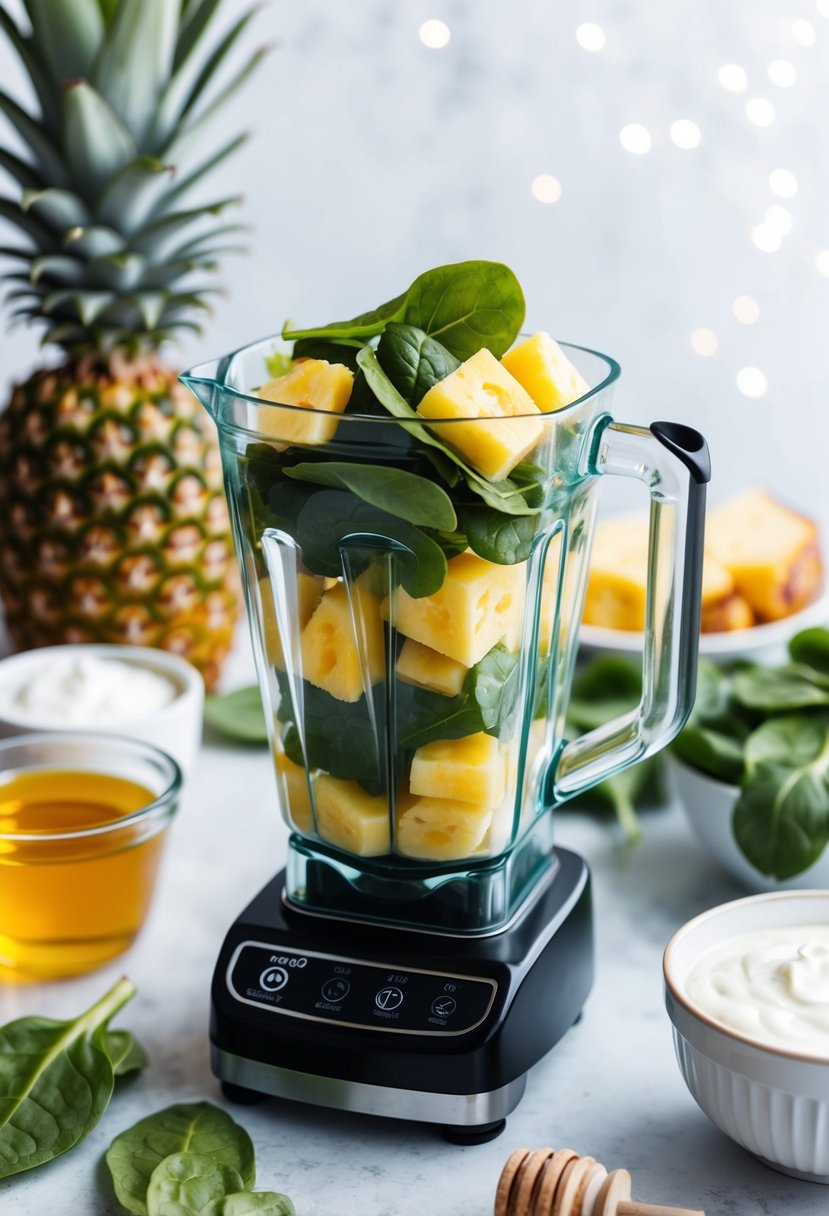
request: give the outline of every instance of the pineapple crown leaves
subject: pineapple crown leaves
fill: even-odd
[[[222,254],[240,251],[228,238],[245,230],[240,223],[216,221],[239,197],[200,202],[196,191],[211,172],[237,150],[248,136],[241,134],[199,160],[198,147],[216,114],[250,77],[268,50],[261,47],[237,62],[233,53],[259,5],[248,8],[214,36],[214,20],[224,0],[22,0],[31,29],[23,30],[0,0],[0,35],[10,43],[30,81],[33,105],[27,110],[0,87],[0,112],[17,137],[15,149],[0,146],[0,167],[16,186],[16,191],[0,199],[0,218],[15,228],[23,243],[0,246],[0,256],[14,264],[3,276],[12,286],[5,299],[13,305],[13,321],[46,323],[44,342],[56,342],[72,353],[156,346],[177,331],[200,328],[194,319],[216,288],[210,281]]]

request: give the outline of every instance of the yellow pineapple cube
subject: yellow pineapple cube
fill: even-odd
[[[414,599],[401,586],[381,604],[381,612],[405,635],[470,668],[501,640],[514,624],[515,615],[521,611],[521,589],[523,585],[524,569],[522,565],[508,566],[491,563],[471,552],[466,552],[449,560],[447,576],[440,590],[432,595]]]
[[[407,639],[401,649],[396,668],[398,677],[406,682],[421,688],[452,697],[459,695],[469,669],[463,664],[411,639]]]
[[[379,598],[362,586],[353,587],[356,632],[346,587],[339,583],[323,594],[301,634],[300,643],[303,677],[340,701],[357,702],[366,690],[383,679],[385,672],[385,645]]]
[[[310,835],[314,833],[314,827],[307,775],[305,769],[291,761],[284,753],[278,753],[274,756],[277,776],[283,799],[283,805],[288,811],[292,827],[305,834]]]
[[[410,776],[410,790],[412,794],[459,801],[492,808],[498,806],[505,794],[506,770],[505,757],[496,738],[483,732],[472,735],[452,740],[436,740],[417,749],[412,760]]]
[[[572,403],[590,391],[588,384],[551,336],[545,332],[538,332],[518,345],[502,357],[501,363],[524,388],[541,411],[547,413],[558,410]]]
[[[284,375],[270,381],[260,388],[257,394],[262,400],[299,408],[291,409],[263,409],[258,411],[257,426],[263,435],[288,444],[301,444],[316,445],[328,442],[333,438],[338,425],[337,416],[345,410],[351,395],[354,377],[352,371],[344,365],[317,359],[304,359],[299,361]]]
[[[272,665],[284,669],[284,654],[276,618],[271,584],[268,577],[264,575],[259,581],[263,639],[268,662]],[[298,623],[301,630],[307,625],[325,589],[327,580],[321,577],[300,572],[297,576],[296,588],[297,592],[296,606]]]
[[[524,389],[485,347],[427,391],[416,410],[423,419],[466,419],[470,421],[432,422],[430,427],[441,440],[453,448],[476,469],[492,481],[501,480],[535,448],[542,436],[543,427],[538,408]]]
[[[709,512],[706,533],[706,547],[713,557],[724,566],[732,577],[737,591],[761,620],[776,620],[794,613],[810,602],[818,593],[823,577],[817,526],[813,521],[791,510],[762,490],[756,489],[745,492]]]
[[[318,830],[321,838],[329,843],[360,856],[378,856],[389,852],[391,846],[388,801],[385,795],[371,796],[357,782],[341,780],[326,774],[317,778],[314,787]]]
[[[407,856],[433,861],[448,861],[462,859],[474,853],[486,835],[492,818],[492,809],[454,801],[450,799],[425,797],[414,800],[401,799],[402,811],[396,822],[396,842],[398,850]]]

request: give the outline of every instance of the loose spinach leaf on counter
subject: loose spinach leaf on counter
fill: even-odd
[[[413,525],[363,501],[351,492],[321,488],[309,492],[308,486],[295,481],[272,486],[269,494],[270,526],[284,529],[295,539],[302,552],[302,561],[315,573],[336,578],[343,574],[343,553],[350,552],[355,574],[366,567],[378,548],[386,548],[385,537],[397,542],[402,547],[396,551],[394,564],[400,581],[408,593],[416,598],[432,594],[442,587],[447,571],[446,558],[440,546],[424,532]],[[381,538],[379,544],[370,538]]]
[[[252,1192],[244,1191],[214,1200],[204,1211],[203,1216],[295,1216],[295,1209],[291,1200],[285,1195],[273,1192]]]
[[[746,856],[761,873],[783,880],[800,873],[816,861],[829,841],[829,713],[815,715],[797,714],[767,721],[751,734],[746,744],[746,774],[741,794],[734,810],[733,823],[735,838]]]
[[[148,1062],[145,1051],[128,1030],[107,1030],[104,1035],[104,1045],[113,1067],[115,1077],[124,1076],[143,1069]]]
[[[107,1039],[108,1024],[113,1015],[132,998],[137,989],[128,979],[122,979],[84,1014],[68,1022],[33,1016],[21,1018],[0,1028],[0,1179],[40,1165],[62,1154],[86,1137],[98,1122],[107,1107],[113,1092],[116,1069],[125,1063],[130,1053],[121,1054],[124,1040]]]
[[[416,407],[430,388],[456,370],[461,364],[445,347],[422,330],[410,325],[391,323],[387,327],[378,345],[376,354],[380,365],[395,388],[411,406]]]
[[[507,351],[520,331],[525,312],[523,292],[514,273],[500,262],[469,261],[435,268],[418,276],[406,292],[375,309],[349,320],[307,329],[284,327],[282,336],[288,339],[367,340],[382,334],[390,323],[405,322],[436,338],[453,355],[462,361],[487,346],[498,358]]]
[[[214,1156],[191,1151],[185,1151],[166,1156],[155,1168],[150,1178],[146,1193],[146,1211],[149,1216],[202,1216],[211,1210],[214,1204],[230,1194],[238,1193],[243,1187],[242,1179],[235,1169],[216,1160]]]
[[[233,1191],[252,1188],[255,1182],[255,1157],[253,1144],[247,1132],[224,1111],[209,1102],[201,1102],[172,1105],[143,1119],[117,1136],[106,1153],[106,1160],[118,1200],[133,1216],[148,1216],[149,1197],[148,1190],[155,1171],[166,1159],[183,1154],[206,1156],[214,1166],[230,1171],[234,1179]]]
[[[367,503],[418,526],[450,531],[456,528],[457,520],[452,502],[448,495],[437,483],[414,473],[388,466],[335,461],[321,463],[303,462],[282,468],[284,475],[294,480],[348,490]]]
[[[204,716],[207,723],[222,734],[239,741],[255,744],[266,743],[268,739],[266,719],[258,686],[250,686],[234,690],[225,694],[211,694],[205,700]]]

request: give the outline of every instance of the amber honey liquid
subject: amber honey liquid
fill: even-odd
[[[47,979],[78,974],[99,965],[128,947],[145,918],[155,881],[164,835],[164,819],[147,816],[132,824],[118,822],[154,801],[154,792],[140,784],[115,776],[87,771],[43,770],[23,772],[0,784],[0,979]],[[86,836],[62,836],[109,825],[108,830]],[[8,839],[21,833],[30,838],[23,840]]]

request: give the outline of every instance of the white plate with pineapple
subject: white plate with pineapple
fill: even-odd
[[[709,511],[706,527],[706,556],[703,574],[700,654],[724,662],[746,657],[769,662],[785,661],[787,642],[801,630],[829,623],[829,589],[826,585],[817,524],[763,490],[751,489]],[[648,523],[646,517],[630,516],[605,520],[597,527],[580,636],[583,646],[593,650],[636,653],[643,649]]]

